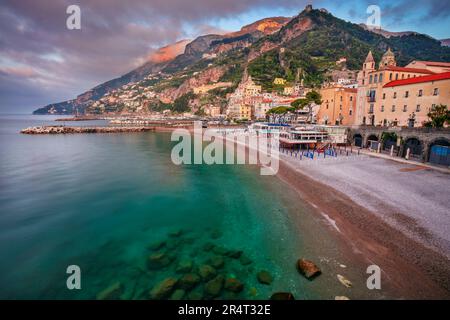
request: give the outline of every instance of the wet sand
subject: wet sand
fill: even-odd
[[[308,203],[312,208],[312,214],[322,215],[324,221],[330,225],[330,231],[335,233],[339,249],[347,256],[354,256],[355,264],[359,266],[376,264],[382,269],[382,287],[383,297],[401,299],[450,299],[450,261],[446,256],[400,231],[373,211],[357,203],[356,198],[343,193],[319,181],[313,179],[301,171],[309,168],[301,168],[294,164],[293,160],[281,154],[280,168],[277,176],[288,184],[296,191],[300,199]],[[388,215],[398,215],[398,212],[387,212],[391,207],[379,207]],[[320,255],[321,247],[315,247],[316,253]],[[360,271],[365,274],[365,269]]]

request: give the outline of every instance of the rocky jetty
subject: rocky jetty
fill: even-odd
[[[153,131],[156,129],[153,127],[80,127],[58,126],[38,126],[36,127],[31,127],[21,130],[20,133],[25,134],[68,134],[91,133],[121,133],[140,132],[144,132]]]

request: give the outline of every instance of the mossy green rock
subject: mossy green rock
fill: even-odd
[[[159,252],[153,254],[148,257],[147,262],[147,267],[150,269],[155,270],[160,269],[169,265],[172,261],[172,257],[171,257],[167,254],[163,252]]]
[[[212,266],[208,265],[205,264],[205,265],[200,266],[198,271],[202,279],[206,281],[211,279],[216,276],[217,272],[216,271]]]
[[[97,295],[97,300],[119,300],[122,293],[123,293],[124,289],[123,285],[119,282],[116,282],[102,291],[98,294]]]
[[[183,275],[179,280],[178,285],[181,289],[188,290],[190,290],[199,284],[201,280],[200,276],[194,273],[190,273]]]
[[[220,293],[223,287],[224,282],[224,278],[222,275],[218,275],[213,279],[207,282],[204,287],[205,296],[209,298],[213,298],[219,296]]]
[[[260,283],[269,285],[270,284],[272,283],[273,279],[273,278],[270,273],[264,270],[263,270],[257,273],[257,279]]]
[[[174,278],[167,278],[155,285],[153,289],[151,290],[149,295],[151,299],[156,299],[158,300],[166,298],[170,296],[174,289],[178,281]]]
[[[237,293],[242,291],[244,287],[243,283],[238,280],[239,279],[232,278],[228,278],[225,280],[225,284],[224,286],[226,290]]]

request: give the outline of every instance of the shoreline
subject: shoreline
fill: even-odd
[[[330,224],[330,232],[334,232],[340,240],[340,246],[346,253],[366,262],[367,266],[375,264],[381,267],[382,290],[389,292],[389,296],[408,299],[450,299],[450,266],[448,260],[442,255],[400,232],[373,212],[357,204],[352,198],[329,186],[302,173],[285,159],[280,156],[280,168],[276,176],[287,184],[297,193],[300,198],[312,208],[311,212],[321,214],[322,218]],[[360,271],[365,274],[365,269]]]

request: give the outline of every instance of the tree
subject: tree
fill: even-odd
[[[448,110],[447,106],[442,104],[433,107],[427,115],[428,116],[430,120],[429,121],[424,123],[425,128],[426,127],[441,128],[445,125],[443,124],[448,124],[450,121],[450,110]]]

